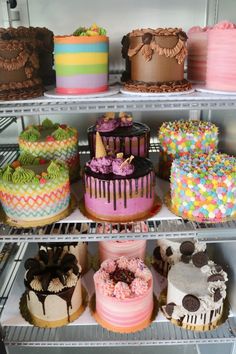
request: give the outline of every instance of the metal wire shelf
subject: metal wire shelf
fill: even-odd
[[[16,124],[17,118],[18,117],[3,117],[1,118],[0,119],[0,133],[2,132],[13,123],[15,122]]]

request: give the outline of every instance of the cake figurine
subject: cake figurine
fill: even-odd
[[[236,217],[236,158],[225,154],[216,153],[208,155],[204,154],[185,156],[174,160],[171,169],[171,210],[178,215],[185,219],[194,220],[200,222],[221,222]]]
[[[77,129],[64,124],[53,123],[52,121],[47,118],[39,125],[31,125],[21,132],[19,138],[20,153],[28,153],[32,154],[36,157],[41,156],[41,157],[49,160],[56,159],[64,161],[68,165],[71,180],[78,178],[80,171],[80,164],[78,148],[78,133]]]
[[[126,156],[132,155],[136,156],[147,157],[149,156],[150,128],[146,125],[142,123],[137,122],[133,122],[133,117],[129,114],[123,112],[119,113],[118,118],[113,112],[106,113],[96,121],[96,125],[92,126],[88,129],[88,138],[91,158],[95,156],[96,136],[97,130],[101,136],[106,149],[109,154],[114,154],[121,152]]]
[[[9,222],[13,223],[20,226],[38,226],[58,220],[68,215],[69,211],[70,197],[70,193],[69,174],[67,166],[61,161],[54,161],[48,162],[44,159],[35,157],[29,154],[22,154],[19,159],[1,169],[0,170],[0,200]]]
[[[191,89],[191,85],[188,81],[184,79],[184,63],[187,53],[186,43],[187,39],[186,33],[180,28],[162,28],[152,29],[151,28],[134,30],[124,37],[122,41],[123,45],[122,52],[123,57],[128,58],[126,61],[126,75],[127,80],[124,85],[124,89],[128,91],[140,92],[159,93],[179,92]],[[130,74],[129,72],[130,65]]]
[[[187,33],[188,37],[187,46],[188,51],[187,62],[187,76],[189,80],[195,83],[205,83],[206,79],[207,56],[208,40],[208,33],[212,27],[210,26],[203,27],[197,26],[193,26],[195,27],[191,27]]]
[[[84,187],[85,185],[84,201],[86,213],[92,218],[106,221],[119,222],[133,221],[139,219],[145,218],[151,211],[153,207],[155,198],[155,177],[151,161],[145,158],[131,156],[127,158],[123,158],[123,153],[119,153],[114,157],[108,156],[98,131],[96,134],[96,153],[94,158],[86,164],[84,172]]]
[[[13,39],[5,30],[0,28],[0,100],[14,100],[34,98],[43,95],[43,90],[42,79],[40,78],[39,71],[40,66],[38,53],[36,48],[32,43],[24,41],[20,39]]]
[[[221,318],[223,314],[224,300],[226,296],[226,290],[227,274],[223,271],[222,267],[209,260],[206,252],[198,252],[189,257],[188,261],[181,261],[172,266],[168,274],[167,299],[167,304],[162,308],[166,316],[173,323],[186,329],[198,331],[204,331],[211,330],[217,327],[220,323]]]
[[[151,272],[141,260],[137,258],[131,258],[121,257],[115,260],[108,259],[102,263],[100,269],[94,274],[94,278],[96,299],[96,307],[94,316],[100,325],[114,332],[126,333],[135,332],[144,329],[150,324],[152,316],[154,303],[153,300],[153,281]]]
[[[94,24],[90,28],[80,27],[71,35],[65,36],[54,36],[54,53],[56,76],[56,92],[62,94],[91,94],[106,91],[108,88],[108,66],[109,40],[106,34],[106,30]]]
[[[199,252],[205,252],[206,248],[206,244],[202,242],[195,240],[187,240],[181,241],[179,240],[175,241],[167,239],[157,239],[157,245],[153,251],[153,260],[152,264],[156,271],[162,275],[167,277],[169,271],[172,266],[177,263],[181,261],[185,262],[189,260],[192,255]]]
[[[61,243],[54,242],[50,243],[40,243],[38,244],[39,248],[39,250],[44,250],[49,253],[52,249],[55,252],[60,252],[61,248],[64,254],[67,253],[72,254],[76,257],[77,261],[81,268],[81,270],[83,274],[87,272],[88,268],[88,250],[87,243],[85,242],[79,242]],[[54,228],[54,232],[55,234],[55,230]]]
[[[169,179],[172,161],[176,158],[190,154],[194,154],[211,153],[217,150],[218,138],[218,128],[213,123],[204,121],[193,120],[189,121],[180,120],[176,121],[163,122],[159,130],[158,138],[160,142],[161,148],[158,173],[161,178]]]
[[[83,304],[81,282],[81,270],[74,255],[68,253],[64,253],[62,248],[52,249],[47,252],[41,249],[36,257],[27,259],[25,263],[25,267],[26,271],[25,276],[26,298],[27,307],[33,324],[38,327],[50,328],[63,326],[77,319],[83,310]]]
[[[214,26],[212,30],[208,34],[207,64],[206,79],[206,89],[225,91],[236,91],[236,74],[235,70],[236,62],[236,52],[231,48],[234,48],[236,44],[236,24],[226,21],[222,21]]]

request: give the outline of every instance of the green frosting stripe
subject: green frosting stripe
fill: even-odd
[[[57,75],[62,76],[67,76],[81,74],[103,74],[107,72],[107,64],[87,65],[62,65],[58,64],[60,65],[55,65],[55,67]]]

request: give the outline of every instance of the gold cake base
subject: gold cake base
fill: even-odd
[[[4,208],[1,208],[0,213],[0,221],[7,225],[12,226],[18,228],[22,228],[40,227],[45,226],[54,222],[56,222],[68,216],[75,210],[77,206],[77,202],[76,199],[72,193],[71,195],[70,202],[68,207],[64,210],[56,215],[55,215],[51,217],[35,220],[26,221],[22,220],[16,220],[11,218],[7,216],[3,209]]]
[[[167,315],[165,311],[163,310],[163,306],[165,306],[167,301],[167,288],[165,288],[161,294],[159,299],[160,303],[160,308],[163,314],[166,318],[169,321],[173,324],[184,329],[194,331],[201,332],[210,331],[216,329],[220,326],[228,319],[229,313],[229,304],[226,298],[225,300],[224,300],[222,317],[213,322],[209,324],[201,325],[190,324],[182,323],[179,320],[173,319]]]
[[[148,327],[155,319],[157,315],[158,311],[158,302],[154,294],[153,295],[153,301],[154,305],[153,306],[153,310],[150,319],[148,319],[139,324],[139,325],[131,327],[122,327],[114,326],[100,318],[96,311],[96,297],[95,293],[94,293],[90,300],[89,305],[90,310],[91,314],[94,318],[98,324],[99,324],[104,328],[112,332],[119,333],[134,333],[142,330]]]
[[[68,322],[68,318],[67,316],[64,318],[60,320],[50,321],[43,320],[38,318],[29,312],[27,305],[27,296],[26,292],[24,292],[20,300],[19,306],[21,315],[25,320],[31,324],[36,327],[45,328],[52,328],[61,327],[66,325],[76,320],[83,313],[87,306],[88,302],[88,296],[87,292],[83,286],[82,287],[82,303],[79,309],[70,316],[70,322]]]
[[[170,192],[168,193],[167,193],[164,199],[164,202],[169,210],[177,216],[178,216],[186,220],[192,221],[200,223],[206,223],[211,224],[218,223],[222,223],[236,220],[236,215],[231,217],[227,217],[220,219],[198,219],[198,218],[193,216],[191,217],[186,217],[182,215],[177,211],[172,203],[171,196]]]
[[[156,195],[155,196],[153,205],[151,209],[145,213],[141,213],[135,217],[132,218],[128,216],[116,217],[108,216],[96,215],[96,216],[88,212],[85,206],[84,198],[82,198],[79,202],[79,208],[82,214],[89,219],[90,219],[97,222],[101,221],[103,222],[116,223],[135,222],[140,221],[146,221],[146,219],[150,218],[157,214],[159,212],[160,212],[162,206],[162,202],[160,198]]]

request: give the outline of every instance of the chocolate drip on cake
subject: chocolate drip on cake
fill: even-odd
[[[72,310],[72,301],[71,303],[72,298],[75,288],[76,287],[72,287],[70,288],[69,288],[62,292],[57,295],[58,296],[66,302],[67,306],[67,310],[68,322],[70,322],[70,316],[69,311],[70,307]]]
[[[116,181],[114,181],[113,184],[113,207],[115,211],[116,209]]]

